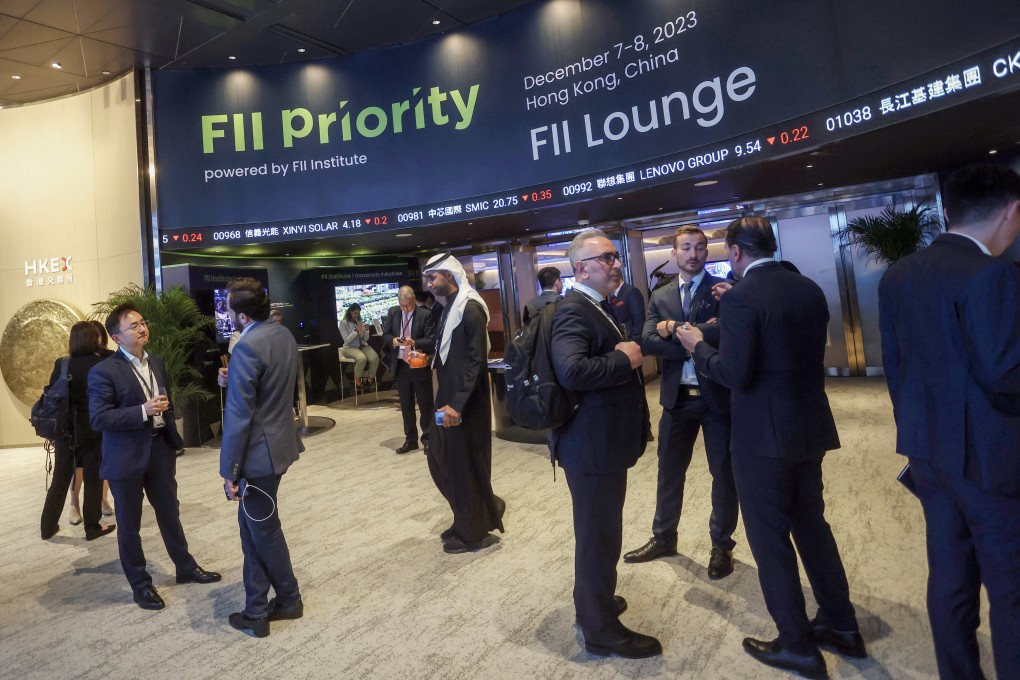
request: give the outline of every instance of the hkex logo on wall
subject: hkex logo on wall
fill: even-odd
[[[25,265],[26,287],[33,287],[68,284],[73,282],[72,265],[72,256],[61,256],[48,259],[26,260]]]

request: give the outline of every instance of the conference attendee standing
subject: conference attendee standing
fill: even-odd
[[[640,345],[642,343],[645,320],[645,300],[640,290],[621,280],[617,288],[608,295],[608,303],[617,321],[625,327],[625,332],[628,339]],[[647,441],[654,441],[650,420],[646,437]]]
[[[587,652],[602,656],[613,654],[628,658],[643,658],[663,653],[658,639],[626,629],[619,618],[628,603],[616,594],[618,562],[622,544],[622,514],[626,494],[627,472],[644,452],[649,418],[640,368],[643,357],[638,343],[629,341],[609,311],[606,296],[617,287],[621,277],[619,253],[601,230],[589,229],[576,235],[567,251],[575,277],[575,285],[558,306],[552,323],[552,362],[560,385],[576,393],[578,405],[573,417],[551,432],[550,443],[554,458],[564,470],[572,500],[575,547],[575,577],[573,601]]]
[[[423,307],[431,313],[435,327],[438,328],[439,323],[444,309],[444,305],[439,303],[433,293],[429,291],[421,291],[414,294],[418,306]]]
[[[427,454],[430,446],[430,432],[433,428],[434,414],[434,405],[431,367],[412,368],[408,362],[408,354],[415,350],[431,356],[435,351],[436,331],[432,313],[426,308],[417,306],[414,292],[409,286],[402,286],[398,292],[399,307],[390,313],[383,328],[382,344],[390,349],[388,362],[398,393],[405,437],[403,444],[395,452],[399,454],[404,454],[418,449],[418,431],[415,421],[415,403],[417,403],[420,416],[421,440]]]
[[[891,265],[879,285],[879,307],[884,367],[897,427],[897,451],[909,458],[909,472],[925,513],[928,563],[928,611],[939,672],[942,678],[982,678],[976,633],[980,620],[980,590],[983,583],[987,591],[994,663],[998,678],[1020,678],[1020,270],[1000,257],[1020,233],[1020,175],[1005,167],[982,165],[963,168],[948,178],[942,196],[949,232],[941,235],[928,247]]]
[[[228,283],[227,309],[233,325],[242,331],[227,368],[219,369],[219,384],[227,388],[220,458],[220,470],[227,498],[239,502],[238,519],[244,563],[243,577],[246,596],[244,611],[230,614],[228,623],[235,628],[261,638],[270,634],[269,621],[302,618],[303,604],[280,519],[278,505],[278,492],[282,477],[304,449],[298,433],[291,404],[296,385],[299,360],[296,342],[289,330],[270,320],[270,301],[262,284],[252,278],[242,278]],[[274,599],[268,597],[271,586],[275,591]]]
[[[176,451],[184,445],[177,430],[172,403],[166,391],[167,377],[162,358],[144,352],[150,336],[147,322],[132,303],[124,303],[112,310],[106,320],[107,331],[119,347],[115,353],[92,368],[88,375],[89,408],[92,428],[102,433],[101,478],[108,480],[114,497],[121,565],[132,589],[134,601],[144,609],[162,609],[165,605],[148,574],[140,537],[143,493],[153,508],[162,539],[176,570],[176,583],[211,583],[221,580],[220,574],[202,569],[190,553],[181,523],[176,478]]]
[[[461,553],[486,548],[498,542],[499,538],[488,532],[495,530],[504,531],[502,520],[506,503],[492,492],[491,479],[492,431],[491,399],[487,366],[488,340],[487,332],[488,312],[480,296],[470,285],[462,265],[451,255],[444,253],[430,259],[424,270],[427,284],[435,294],[445,296],[446,304],[437,337],[437,348],[433,364],[437,372],[438,388],[435,401],[437,421],[428,457],[429,469],[435,483],[450,505],[454,518],[452,526],[441,534],[444,552]]]
[[[554,304],[560,300],[563,286],[560,270],[555,267],[545,267],[538,272],[537,278],[542,290],[539,296],[528,302],[523,313],[523,324],[526,325],[544,307],[550,304]]]
[[[703,432],[705,448],[712,480],[712,509],[709,525],[712,547],[707,572],[711,579],[724,578],[733,572],[732,550],[736,544],[732,537],[738,522],[738,503],[729,450],[730,428],[728,390],[711,380],[699,379],[692,357],[675,336],[675,329],[685,323],[705,323],[718,316],[718,302],[712,295],[712,286],[724,280],[707,273],[708,238],[697,226],[683,226],[675,231],[672,254],[679,268],[678,280],[652,292],[645,323],[642,346],[645,355],[659,356],[663,364],[659,398],[663,409],[659,425],[656,509],[652,527],[653,536],[644,546],[624,555],[624,561],[637,563],[676,553],[685,482],[699,430]]]
[[[114,531],[115,525],[104,526],[100,525],[103,482],[99,473],[101,454],[101,435],[93,430],[89,423],[87,376],[92,367],[104,360],[99,354],[101,337],[91,321],[79,321],[72,326],[69,338],[69,357],[57,358],[50,381],[51,386],[60,378],[63,362],[67,360],[67,374],[70,378],[69,386],[71,414],[69,436],[54,442],[55,458],[52,481],[47,493],[41,518],[41,537],[47,540],[58,532],[58,521],[70,483],[77,469],[83,469],[84,500],[82,513],[86,540],[93,540]]]
[[[726,240],[731,265],[740,282],[722,296],[719,313],[720,338],[718,350],[703,340],[700,329],[683,323],[676,334],[694,358],[697,371],[731,389],[731,443],[732,463],[747,539],[758,568],[759,580],[767,607],[778,629],[779,637],[769,642],[745,637],[743,648],[761,663],[798,672],[808,677],[827,677],[827,668],[817,646],[825,644],[848,656],[861,657],[866,654],[850,599],[846,575],[833,534],[824,516],[822,461],[826,452],[839,447],[839,440],[824,388],[824,356],[829,316],[825,295],[814,281],[791,271],[772,258],[777,246],[770,222],[762,217],[738,218],[727,227]],[[818,605],[815,619],[808,620],[797,560],[798,552]]]

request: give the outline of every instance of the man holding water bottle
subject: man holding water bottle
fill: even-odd
[[[177,583],[211,583],[221,580],[220,574],[203,570],[189,552],[180,517],[176,478],[176,451],[184,446],[176,427],[173,406],[166,391],[167,377],[163,360],[144,351],[150,337],[148,323],[133,304],[125,303],[115,308],[107,317],[105,327],[120,349],[90,370],[88,378],[89,409],[92,429],[103,433],[100,476],[108,481],[114,497],[121,565],[133,591],[133,600],[143,609],[157,610],[165,607],[148,574],[140,537],[143,492],[153,508],[164,544],[175,566]]]

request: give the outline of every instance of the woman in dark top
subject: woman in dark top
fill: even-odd
[[[41,536],[45,540],[56,534],[59,528],[58,521],[63,508],[70,482],[75,473],[76,461],[84,470],[83,516],[86,539],[91,540],[112,532],[116,525],[101,526],[101,508],[102,482],[98,476],[101,457],[101,435],[90,428],[87,389],[88,370],[105,359],[99,353],[101,349],[101,336],[91,322],[83,321],[75,324],[70,331],[68,372],[70,376],[71,420],[70,436],[54,442],[55,458],[52,482],[47,494],[41,518]],[[50,381],[51,386],[60,376],[62,359],[57,359]]]

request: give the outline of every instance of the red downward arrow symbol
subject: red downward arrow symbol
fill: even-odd
[[[525,202],[528,201],[529,198],[528,195],[522,195],[522,198]]]
[[[767,142],[771,145],[774,143],[775,139],[775,137],[769,137],[768,139],[767,137]]]
[[[179,236],[177,235],[173,235],[172,237],[175,241],[178,240]]]

